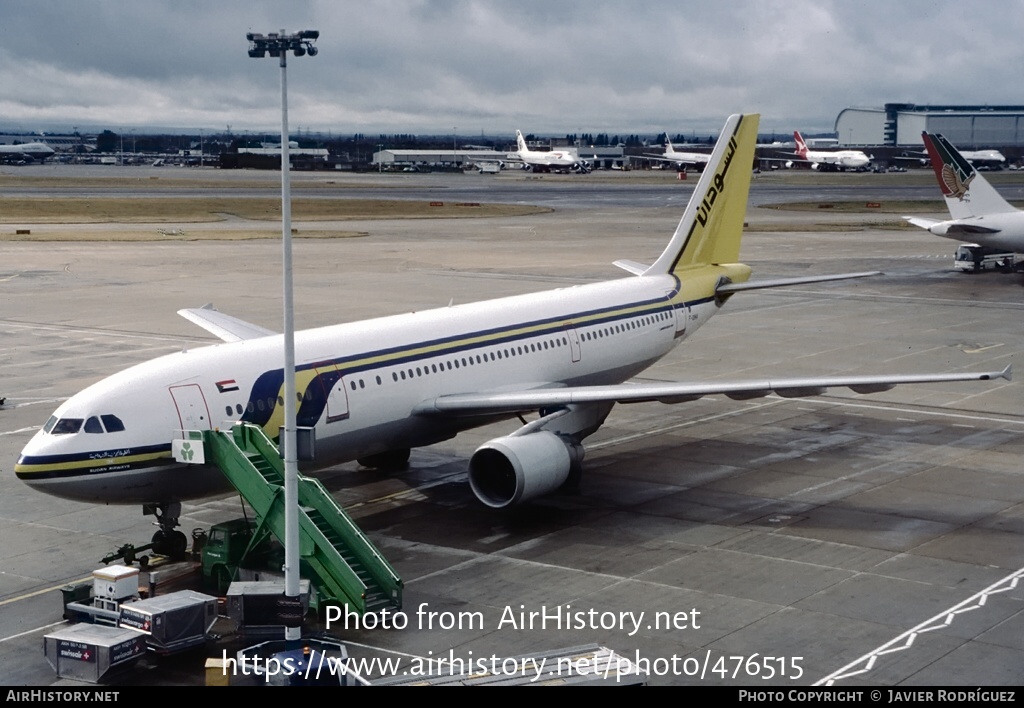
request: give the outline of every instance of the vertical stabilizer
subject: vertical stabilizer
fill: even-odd
[[[657,260],[644,274],[665,274],[694,265],[735,263],[738,259],[757,138],[759,114],[740,115],[736,114],[728,119],[680,222],[668,246]]]
[[[941,190],[952,218],[961,219],[1000,213],[1017,212],[1016,208],[1009,204],[942,135],[922,133],[922,137],[928,153]]]
[[[516,130],[517,148],[520,153],[524,153],[529,151],[529,150],[521,132],[522,131]]]
[[[800,158],[805,160],[808,159],[808,149],[806,144],[799,131],[794,131],[794,138],[796,145],[796,153]]]

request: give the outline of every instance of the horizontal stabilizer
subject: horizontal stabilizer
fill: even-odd
[[[963,234],[967,235],[976,234],[993,234],[1000,233],[1002,229],[993,228],[979,225],[975,223],[959,222],[949,222],[949,226],[945,231],[945,235],[950,235]]]
[[[578,404],[607,402],[628,403],[660,401],[666,403],[688,402],[709,395],[725,395],[732,399],[743,400],[766,396],[772,393],[787,398],[819,395],[829,388],[846,387],[859,394],[880,392],[902,384],[1011,379],[1011,369],[1008,365],[1003,371],[896,375],[817,377],[690,384],[684,383],[631,384],[534,389],[510,392],[444,395],[424,402],[414,410],[416,415],[463,416],[521,412]]]
[[[922,218],[905,216],[903,218],[912,224],[927,230],[934,234],[944,236],[991,234],[1001,233],[1002,229],[986,226],[978,223],[978,219],[985,218],[957,220],[939,221]]]
[[[862,272],[852,273],[767,280],[739,283],[723,283],[716,288],[716,294],[725,294],[748,290],[782,287],[820,282],[851,279],[881,275],[881,271]]]
[[[930,230],[935,225],[942,223],[942,221],[938,220],[916,217],[904,216],[903,219],[914,225],[926,230]]]
[[[179,315],[208,331],[226,342],[232,342],[250,339],[254,339],[277,334],[273,331],[220,312],[214,309],[211,302],[200,308],[183,309],[178,311]]]
[[[635,275],[642,275],[649,267],[649,265],[642,264],[631,260],[627,260],[617,260],[612,264]]]

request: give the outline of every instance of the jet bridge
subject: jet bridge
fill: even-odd
[[[353,521],[316,479],[298,475],[299,543],[302,572],[317,587],[320,605],[344,605],[351,611],[362,614],[401,609],[403,581]],[[270,534],[283,543],[285,535],[284,464],[277,447],[258,426],[240,423],[229,430],[185,431],[186,440],[175,444],[192,445],[201,440],[206,463],[216,465],[253,509],[257,522],[253,545]]]

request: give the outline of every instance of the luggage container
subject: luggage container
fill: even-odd
[[[60,678],[96,683],[115,671],[127,668],[146,653],[145,634],[132,629],[85,623],[80,623],[63,628],[44,637],[44,656]]]
[[[283,637],[285,627],[279,616],[279,601],[284,596],[285,584],[283,580],[265,581],[236,581],[231,583],[226,598],[226,616],[232,620],[242,633],[250,636]],[[303,614],[308,611],[311,588],[309,579],[300,579],[300,594]]]
[[[217,619],[217,598],[190,590],[183,590],[174,593],[121,604],[119,626],[145,633],[148,648],[158,654],[169,654],[185,650],[205,643],[209,632]]]

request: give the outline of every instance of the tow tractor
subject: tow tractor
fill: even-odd
[[[257,578],[261,573],[272,575],[281,569],[284,560],[283,547],[269,535],[254,538],[257,525],[253,520],[244,517],[212,525],[208,532],[200,528],[193,529],[191,550],[179,555],[167,556],[160,553],[154,543],[137,546],[128,542],[101,559],[105,565],[119,560],[129,567],[136,563],[143,572],[174,567],[179,575],[201,572],[203,587],[219,594],[224,594],[233,580],[248,580]]]

